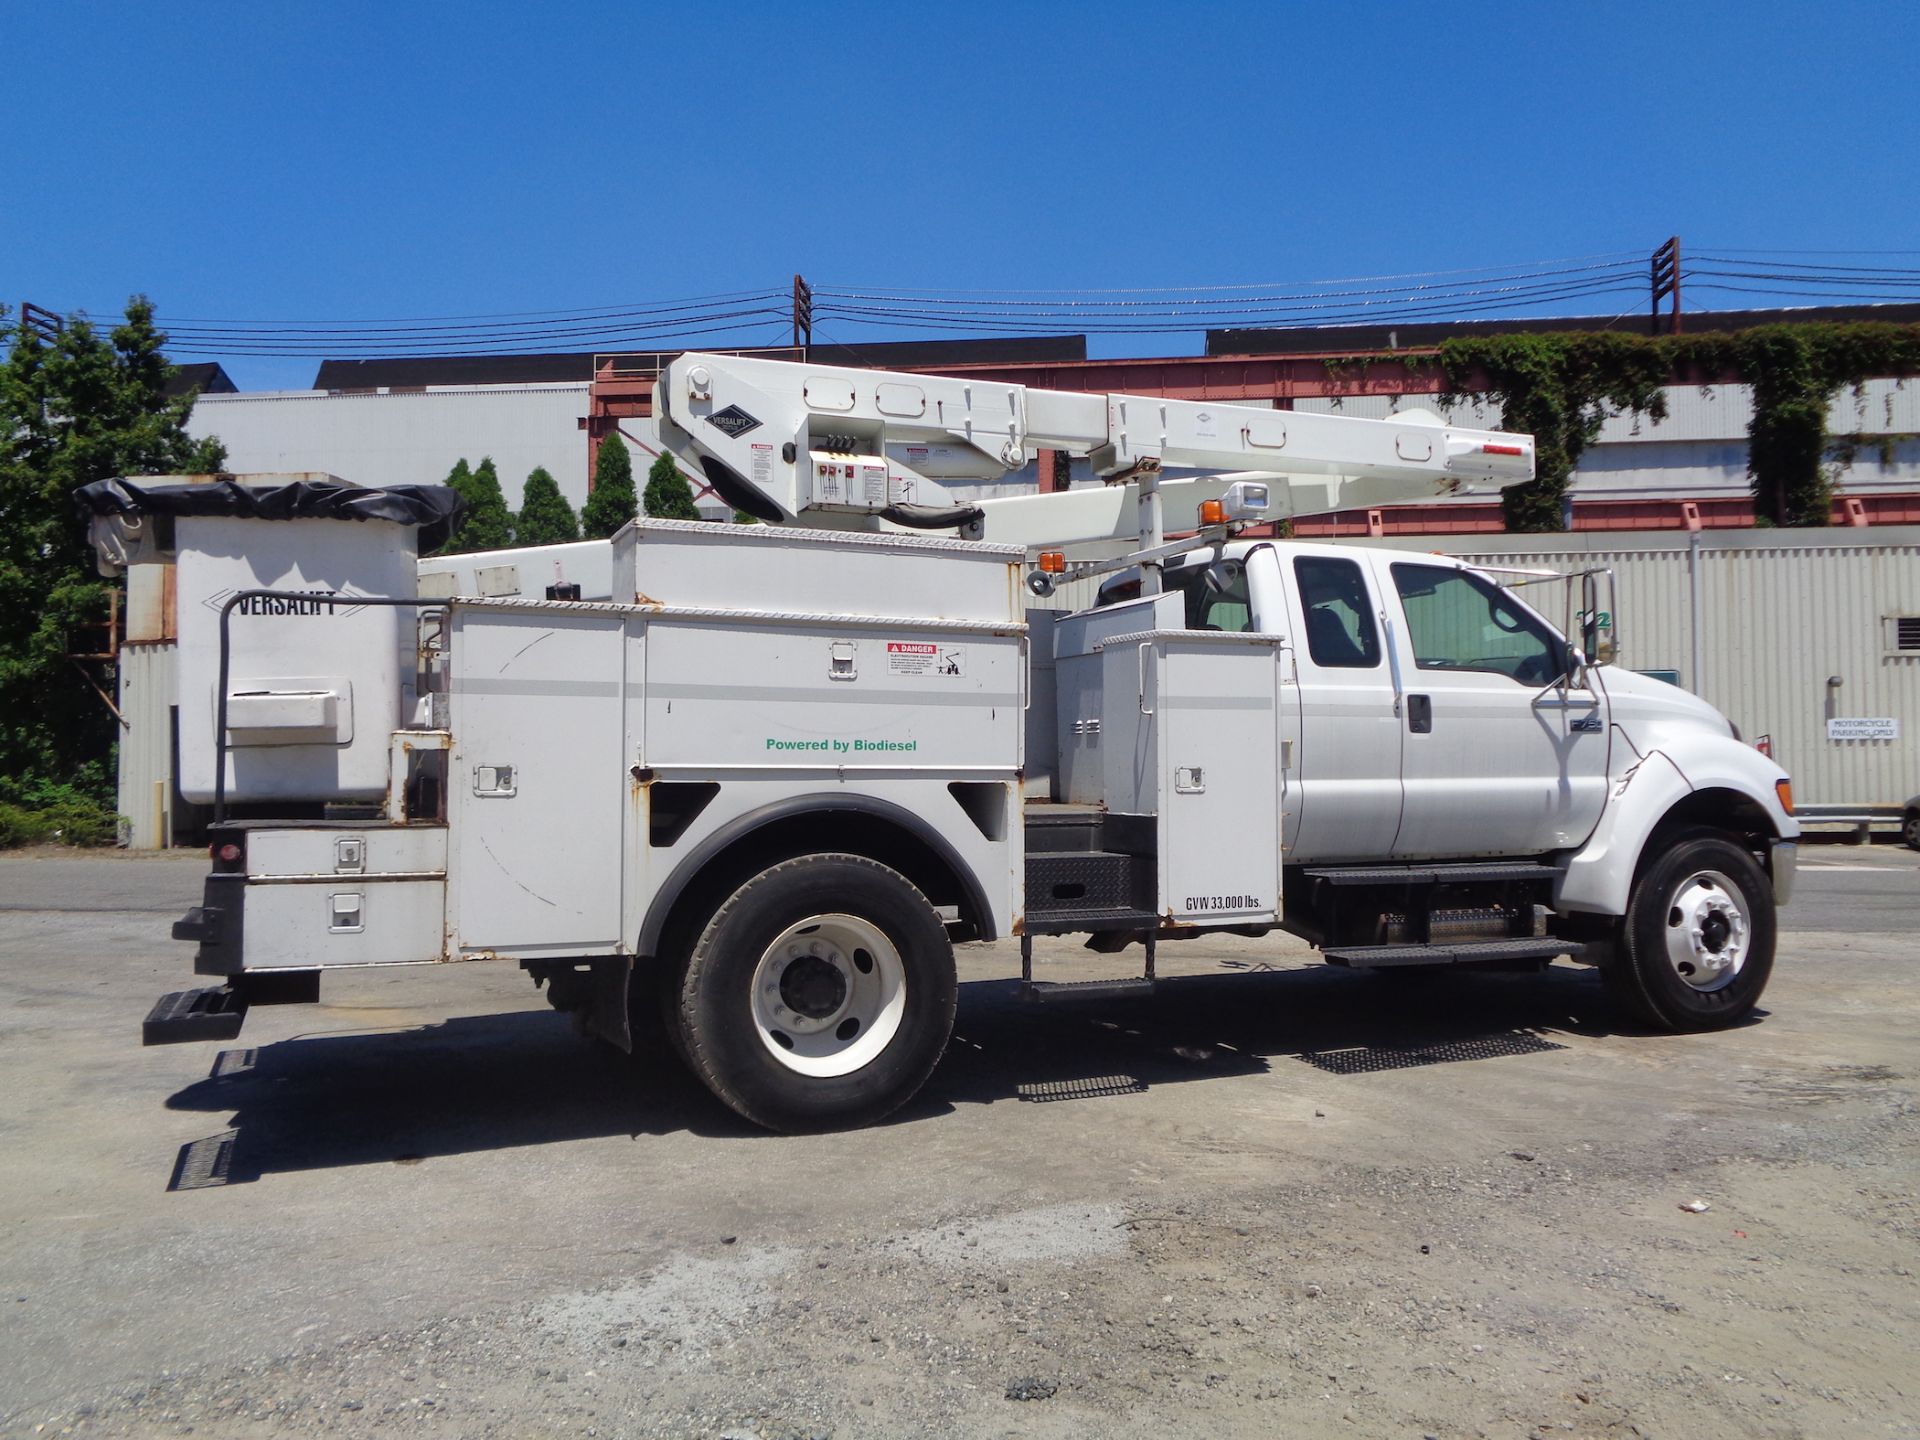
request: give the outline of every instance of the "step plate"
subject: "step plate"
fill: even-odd
[[[1434,865],[1319,868],[1305,870],[1307,876],[1335,886],[1362,886],[1456,884],[1472,884],[1525,881],[1550,881],[1559,874],[1555,867],[1534,862],[1490,862]]]
[[[1526,937],[1461,943],[1453,945],[1421,945],[1341,946],[1323,951],[1324,958],[1331,963],[1370,968],[1545,959],[1581,955],[1585,948],[1581,943],[1547,937]]]
[[[1033,935],[1086,933],[1113,930],[1158,930],[1163,918],[1155,911],[1128,909],[1075,909],[1035,910],[1030,907],[1025,920],[1025,931]]]
[[[248,1007],[245,999],[224,986],[169,993],[160,997],[142,1024],[142,1040],[144,1046],[232,1039],[240,1033]]]

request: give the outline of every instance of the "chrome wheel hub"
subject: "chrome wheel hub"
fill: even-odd
[[[906,992],[904,964],[897,948],[880,927],[859,916],[825,913],[802,920],[783,931],[764,951],[753,976],[750,1001],[753,1023],[769,1053],[784,1067],[810,1077],[827,1078],[853,1073],[876,1058],[896,1035],[904,1015]]]
[[[1715,992],[1731,984],[1743,968],[1751,947],[1751,926],[1744,894],[1727,876],[1715,871],[1696,872],[1675,888],[1666,917],[1665,940],[1667,959],[1681,981],[1698,992]]]

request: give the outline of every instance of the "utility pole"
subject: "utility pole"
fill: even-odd
[[[23,300],[20,310],[20,323],[22,328],[35,335],[44,343],[52,343],[64,327],[64,317],[58,313]]]
[[[1660,303],[1664,297],[1672,297],[1667,333],[1677,335],[1681,332],[1681,271],[1680,238],[1674,235],[1656,249],[1650,257],[1650,335],[1661,334]]]
[[[810,287],[799,274],[793,276],[792,305],[792,346],[803,353],[812,345],[812,307],[813,295]]]

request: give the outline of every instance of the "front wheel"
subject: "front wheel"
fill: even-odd
[[[1920,851],[1920,810],[1910,810],[1905,813],[1902,823],[1901,832],[1902,843],[1911,849]]]
[[[1637,879],[1623,927],[1623,945],[1603,973],[1612,994],[1638,1018],[1659,1029],[1678,1032],[1720,1028],[1736,1023],[1753,1010],[1766,986],[1774,959],[1776,924],[1770,881],[1757,860],[1735,839],[1715,830],[1692,830],[1673,835]]]
[[[911,1098],[930,1075],[951,1034],[958,996],[954,958],[944,925],[920,891],[902,875],[864,856],[830,853],[791,859],[751,878],[721,905],[694,944],[681,974],[674,1016],[688,1063],[714,1094],[743,1117],[772,1130],[791,1132],[855,1126],[877,1120]]]

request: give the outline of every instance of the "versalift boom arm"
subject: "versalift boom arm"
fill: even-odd
[[[1151,397],[1042,390],[1001,382],[692,353],[673,360],[655,386],[654,427],[660,444],[733,506],[775,524],[804,516],[811,526],[955,528],[972,538],[1042,547],[1113,541],[1195,527],[1201,501],[1220,498],[1234,479],[1267,481],[1274,496],[1270,519],[1408,502],[1513,485],[1533,476],[1534,446],[1531,436],[1448,426],[1422,410],[1380,420]],[[1087,458],[1105,487],[955,504],[934,474],[989,479],[1020,468],[1044,448]],[[1200,477],[1159,477],[1167,469],[1215,472]]]

